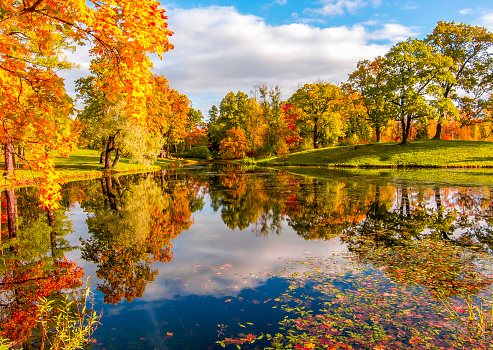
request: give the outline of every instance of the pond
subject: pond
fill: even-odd
[[[407,171],[398,176],[375,172],[356,172],[322,169],[312,171],[296,169],[280,170],[209,165],[73,182],[64,185],[61,209],[47,213],[38,207],[37,188],[10,189],[2,193],[2,230],[1,299],[2,335],[23,343],[24,348],[36,348],[36,305],[38,298],[67,292],[89,277],[97,310],[103,313],[91,343],[92,349],[265,349],[328,349],[489,348],[491,343],[491,284],[493,276],[490,261],[493,245],[491,187],[478,176],[467,182],[433,182],[434,175]]]

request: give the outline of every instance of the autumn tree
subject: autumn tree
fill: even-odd
[[[246,138],[245,132],[242,129],[234,127],[227,131],[226,136],[220,143],[219,152],[226,158],[241,158],[245,157],[245,154],[248,149],[248,141]]]
[[[193,116],[189,115],[190,111],[190,102],[186,95],[180,93],[176,90],[171,88],[167,79],[162,76],[153,76],[153,96],[147,101],[147,109],[149,116],[149,130],[153,133],[163,138],[160,157],[169,157],[170,146],[185,139],[187,132],[192,128],[193,122]]]
[[[439,82],[441,95],[446,99],[450,98],[456,102],[454,103],[465,102],[469,100],[462,100],[459,94],[459,89],[476,98],[480,98],[481,95],[488,94],[493,82],[491,75],[493,68],[493,61],[491,55],[491,47],[493,47],[493,34],[484,27],[473,26],[460,23],[440,21],[431,34],[426,37],[425,42],[443,55],[452,59],[454,64],[449,68],[455,79],[450,79]],[[442,125],[447,115],[444,110],[438,117],[434,139],[440,139],[442,132]]]
[[[33,168],[42,170],[44,175],[43,188],[40,194],[44,206],[54,208],[60,197],[57,182],[58,175],[54,170],[53,158],[46,151],[56,150],[64,154],[73,149],[77,139],[71,127],[72,121],[68,116],[73,106],[71,99],[66,94],[62,79],[57,74],[57,70],[72,68],[73,64],[65,60],[65,51],[76,45],[91,43],[90,54],[99,59],[92,62],[91,71],[96,72],[106,69],[109,73],[94,82],[97,88],[105,92],[109,100],[125,96],[127,113],[135,123],[145,125],[145,103],[150,91],[150,70],[151,64],[148,54],[156,54],[160,56],[173,47],[167,39],[172,33],[167,28],[165,11],[158,8],[160,3],[153,0],[90,1],[90,6],[85,1],[71,0],[60,2],[45,0],[7,0],[0,3],[0,82],[0,117],[2,121],[0,140],[3,144],[16,144],[28,147],[32,159],[31,164]],[[7,147],[7,155],[11,154],[12,148]]]
[[[309,137],[312,141],[313,148],[319,148],[320,144],[328,145],[336,141],[338,137],[342,135],[342,120],[340,110],[340,104],[343,93],[339,87],[326,82],[319,82],[311,84],[306,84],[298,89],[288,100],[288,104],[295,105],[298,109],[298,124],[300,127],[300,133],[303,138]]]
[[[252,121],[248,124],[253,127],[249,137],[252,141],[252,146],[260,156],[275,154],[280,156],[289,153],[289,146],[294,146],[298,140],[295,130],[296,129],[295,122],[297,118],[296,113],[287,113],[288,108],[282,99],[283,91],[277,86],[269,88],[265,83],[255,86],[256,103],[252,105],[251,110],[257,110],[257,112],[252,114]],[[293,111],[290,108],[289,112]]]
[[[382,88],[384,92],[386,101],[386,108],[393,113],[395,118],[400,123],[402,135],[401,144],[405,145],[408,140],[412,126],[415,121],[426,123],[428,119],[443,113],[454,114],[457,110],[449,97],[444,97],[443,90],[447,83],[454,84],[455,79],[450,69],[453,65],[453,60],[439,53],[422,41],[415,39],[408,39],[407,41],[398,43],[386,54],[384,63],[382,67],[382,73],[385,84]]]
[[[209,133],[211,141],[219,145],[220,142],[227,137],[226,135],[229,130],[234,129],[241,129],[244,133],[248,109],[248,102],[249,100],[248,95],[240,91],[235,94],[234,92],[229,92],[222,100],[219,109],[219,113],[216,118],[209,120]],[[212,113],[216,112],[211,109]]]
[[[371,61],[367,60],[359,61],[357,65],[357,69],[349,75],[349,83],[346,87],[345,91],[349,99],[346,103],[351,113],[356,115],[370,124],[375,129],[376,142],[380,142],[382,128],[387,126],[392,117],[385,105],[385,99],[383,87],[384,83],[384,78],[381,71],[381,67],[384,61],[384,57],[378,57]]]

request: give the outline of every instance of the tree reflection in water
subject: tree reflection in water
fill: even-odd
[[[450,188],[402,183],[386,183],[375,180],[354,181],[349,178],[296,176],[282,171],[247,172],[233,165],[209,173],[163,172],[118,177],[109,176],[93,181],[72,182],[65,186],[62,205],[67,211],[77,202],[87,215],[88,238],[81,240],[81,257],[95,264],[99,280],[97,287],[103,294],[105,303],[119,304],[123,299],[129,302],[144,295],[147,285],[159,275],[153,263],[173,260],[173,240],[194,224],[193,213],[203,210],[206,203],[219,214],[224,224],[231,230],[251,230],[254,236],[282,235],[284,230],[292,230],[305,240],[340,240],[347,249],[346,258],[368,268],[365,273],[380,277],[380,292],[391,284],[426,292],[430,297],[459,298],[469,295],[476,297],[487,291],[492,281],[486,264],[492,251],[493,235],[491,193],[487,188]],[[61,289],[78,287],[83,271],[62,255],[71,248],[63,237],[72,230],[63,210],[45,213],[38,206],[36,189],[11,189],[2,193],[2,224],[1,311],[2,333],[27,348],[36,342],[35,305],[41,296],[61,294]],[[315,279],[310,282],[314,290],[330,292],[324,281]],[[337,310],[360,307],[355,304],[345,304],[340,298]],[[341,286],[360,283],[354,278],[345,282],[338,280]],[[343,333],[345,324],[341,323],[336,330]],[[361,289],[374,295],[364,284]],[[331,319],[328,310],[322,316]]]
[[[81,206],[89,215],[86,221],[91,238],[82,241],[82,256],[85,260],[92,261],[97,265],[97,276],[102,280],[97,289],[104,293],[104,302],[116,304],[124,299],[130,302],[136,297],[142,297],[148,282],[152,282],[159,271],[151,269],[151,265],[156,261],[167,262],[172,259],[172,239],[176,238],[183,230],[187,230],[193,222],[191,217],[193,205],[197,211],[200,207],[200,198],[195,197],[196,188],[187,181],[167,181],[165,173],[160,173],[160,186],[152,175],[141,176],[122,185],[119,179],[108,176],[101,180],[100,188],[93,191],[98,194],[81,201]]]
[[[72,249],[64,238],[71,231],[71,227],[63,210],[45,212],[39,206],[37,189],[32,188],[8,189],[2,193],[1,202],[2,213],[1,218],[2,225],[1,236],[0,293],[0,318],[2,326],[0,336],[10,339],[11,343],[21,345],[26,349],[35,348],[41,339],[37,315],[37,304],[40,298],[48,297],[54,299],[61,297],[62,291],[79,287],[84,273],[81,268],[65,258],[64,253]]]

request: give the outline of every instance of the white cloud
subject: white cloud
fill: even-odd
[[[319,28],[306,24],[299,23],[277,26],[267,25],[263,19],[257,16],[241,14],[233,7],[209,7],[185,10],[177,8],[168,10],[170,29],[176,33],[169,39],[176,48],[163,55],[163,62],[153,57],[154,73],[163,75],[169,79],[172,87],[185,94],[192,100],[194,108],[200,109],[206,117],[212,104],[218,105],[227,92],[240,90],[248,94],[255,85],[264,83],[270,86],[278,85],[285,92],[284,97],[288,98],[300,84],[320,80],[325,80],[336,84],[347,80],[347,75],[354,70],[358,61],[364,59],[372,59],[387,52],[391,44],[414,35],[412,29],[398,24],[384,24],[372,21],[350,27],[345,26],[325,28]],[[71,97],[75,96],[73,81],[79,77],[89,75],[88,68],[90,61],[86,46],[78,49],[76,54],[68,56],[69,60],[81,64],[81,69],[62,73],[66,80],[66,87]],[[378,44],[371,41],[378,40]]]
[[[285,5],[289,2],[286,0],[275,0],[275,3],[279,5]]]
[[[368,4],[364,1],[360,0],[323,0],[319,2],[322,4],[322,8],[312,9],[306,9],[304,13],[319,14],[325,16],[343,16],[346,12],[353,13],[359,8],[366,6]]]
[[[154,71],[167,77],[173,87],[190,97],[196,108],[200,108],[205,116],[212,104],[217,104],[228,92],[241,90],[247,93],[257,84],[278,85],[286,92],[285,96],[289,97],[300,83],[313,82],[320,79],[335,83],[347,80],[347,75],[355,69],[357,61],[363,59],[371,59],[388,51],[390,44],[401,38],[406,38],[413,33],[409,28],[395,24],[376,27],[377,32],[370,32],[362,25],[319,28],[300,23],[278,26],[267,25],[263,19],[257,16],[240,14],[234,7],[209,7],[185,10],[181,9],[168,9],[170,29],[176,33],[170,38],[176,48],[165,55],[162,62],[156,62]],[[369,40],[382,40],[383,44],[372,44]]]
[[[493,31],[493,12],[482,15],[479,19],[478,24],[481,26],[483,26],[491,31]]]
[[[467,15],[472,13],[474,11],[471,9],[461,9],[463,10],[459,10],[458,13],[462,15]]]
[[[384,25],[382,29],[373,32],[369,35],[371,39],[378,40],[388,40],[394,43],[405,40],[409,38],[417,35],[417,33],[410,28],[399,24],[393,23],[389,23]]]

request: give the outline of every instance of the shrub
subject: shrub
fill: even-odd
[[[244,158],[240,160],[240,163],[246,165],[254,165],[256,164],[256,160],[253,158],[248,157],[244,157]]]
[[[214,159],[212,154],[209,150],[207,146],[200,146],[192,148],[189,152],[189,156],[196,158],[200,158],[210,160]]]

